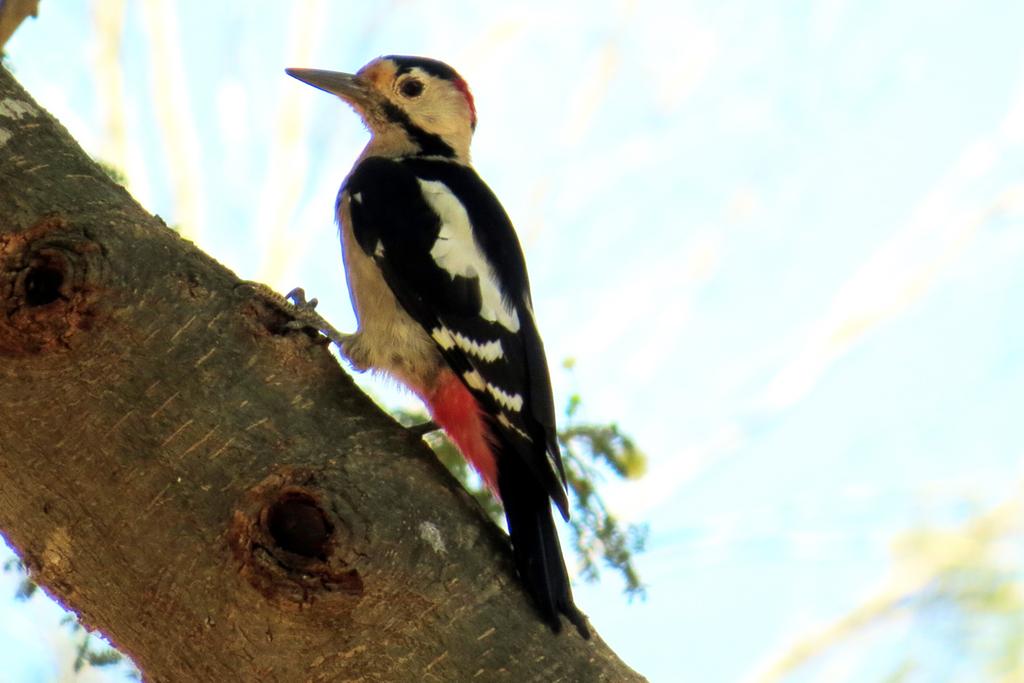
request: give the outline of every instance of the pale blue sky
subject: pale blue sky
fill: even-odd
[[[1024,44],[1024,4],[986,2],[779,2],[395,3],[129,2],[120,47],[107,59],[99,26],[116,3],[43,1],[39,20],[24,25],[9,46],[10,62],[21,82],[93,153],[125,168],[138,199],[243,277],[264,280],[283,291],[301,283],[341,330],[353,327],[331,213],[337,186],[367,137],[357,118],[338,101],[283,76],[286,65],[353,70],[381,53],[423,54],[448,61],[464,75],[476,95],[480,121],[473,150],[475,164],[507,206],[526,247],[538,316],[550,358],[576,357],[575,378],[553,370],[559,400],[578,388],[589,419],[618,422],[650,455],[647,478],[607,489],[611,503],[626,518],[651,524],[650,550],[638,560],[650,593],[646,603],[625,604],[617,579],[575,589],[600,634],[636,669],[656,681],[751,681],[797,638],[830,623],[893,583],[890,544],[905,529],[963,520],[968,499],[984,509],[1019,491],[1024,440],[1020,417],[1024,396]],[[899,653],[936,647],[913,633],[892,629],[823,665],[836,681],[874,681]],[[0,607],[0,646],[44,682],[55,679],[44,651],[23,645],[24,607]],[[952,665],[936,660],[913,681],[944,681]],[[392,402],[407,399],[366,381]]]

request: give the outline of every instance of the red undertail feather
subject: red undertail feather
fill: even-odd
[[[492,447],[488,440],[487,430],[479,404],[461,380],[452,371],[443,371],[433,393],[424,397],[429,407],[433,419],[447,434],[480,475],[491,490],[498,495],[496,460]]]

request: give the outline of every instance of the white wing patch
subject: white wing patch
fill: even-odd
[[[467,371],[463,373],[463,377],[469,387],[478,391],[483,391],[486,387],[486,382],[481,375],[477,371],[473,370],[474,371]]]
[[[493,384],[488,383],[486,389],[497,402],[504,407],[519,413],[522,409],[523,397],[517,393],[510,394]]]
[[[425,200],[440,218],[441,226],[438,237],[430,253],[436,264],[451,275],[477,279],[481,297],[480,317],[490,322],[497,322],[514,334],[521,326],[516,309],[507,305],[495,273],[475,240],[469,218],[464,206],[443,182],[418,179]]]
[[[468,354],[475,356],[485,361],[492,362],[497,360],[503,357],[503,351],[500,339],[486,342],[482,344],[467,337],[456,331],[453,336],[455,342],[458,347]]]
[[[510,394],[493,384],[486,381],[477,370],[463,372],[463,379],[470,388],[477,391],[487,391],[500,405],[517,412],[522,411],[523,399],[519,393]],[[525,438],[529,439],[528,435],[510,423],[505,413],[501,412],[498,417],[499,421],[503,426],[513,429],[518,432]]]
[[[459,332],[454,332],[445,327],[437,327],[432,330],[431,335],[434,340],[442,349],[447,350],[457,347],[466,353],[479,359],[490,362],[503,358],[504,354],[502,345],[500,340],[494,340],[483,342],[479,342],[468,337]]]
[[[555,455],[551,451],[546,449],[545,452],[548,464],[555,477],[556,480],[561,482],[563,487],[565,487],[565,478],[561,471],[560,467]]]
[[[532,442],[532,438],[528,434],[512,423],[504,412],[499,412],[497,419],[502,426],[515,432],[523,438]]]
[[[455,346],[455,342],[449,330],[443,327],[438,327],[433,329],[431,335],[435,342],[444,350],[450,350]]]

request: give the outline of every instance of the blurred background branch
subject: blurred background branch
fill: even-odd
[[[763,672],[752,679],[760,683],[777,683],[821,674],[814,667],[836,650],[855,647],[862,657],[874,647],[884,647],[884,641],[872,641],[871,636],[880,632],[903,632],[934,638],[951,662],[942,661],[942,675],[961,680],[1018,681],[1024,679],[1024,527],[1024,505],[1019,497],[976,515],[963,524],[950,528],[923,527],[903,535],[895,541],[892,572],[887,587],[862,601],[858,608],[831,624],[814,628],[812,633],[789,645]],[[936,665],[911,646],[891,663],[891,670],[877,679],[886,681],[935,680]]]
[[[27,17],[37,17],[39,0],[0,0],[0,55],[4,55],[4,47],[10,38]]]

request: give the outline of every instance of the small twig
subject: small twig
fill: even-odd
[[[413,425],[407,427],[408,432],[417,438],[421,438],[426,435],[440,429],[440,426],[433,421],[427,421],[419,424]]]

